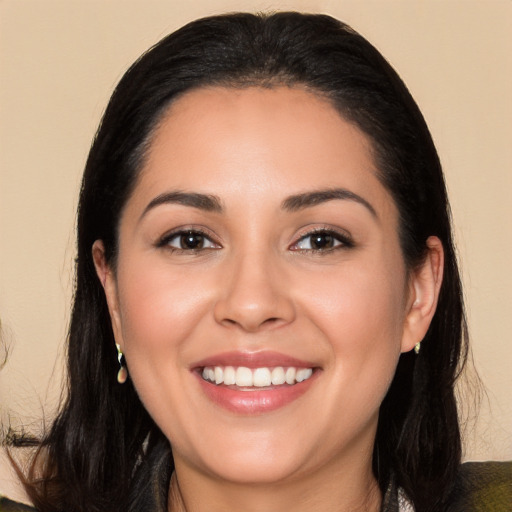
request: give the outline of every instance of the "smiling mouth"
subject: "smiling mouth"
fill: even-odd
[[[244,391],[259,390],[273,386],[282,386],[280,385],[293,386],[307,380],[313,375],[313,368],[282,367],[284,366],[270,367],[250,368],[242,366],[237,367],[231,366],[205,366],[201,373],[203,380],[217,385],[232,386]]]

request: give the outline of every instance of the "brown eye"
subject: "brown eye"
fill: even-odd
[[[330,234],[326,233],[320,233],[311,236],[310,241],[311,248],[314,250],[318,250],[329,249],[334,247],[335,241],[334,237]]]
[[[161,247],[166,247],[173,250],[186,251],[197,251],[220,248],[219,246],[213,242],[210,238],[200,231],[188,230],[184,231],[176,232],[168,236],[164,237],[158,245]]]
[[[346,235],[332,231],[326,230],[318,230],[303,236],[300,240],[291,247],[291,250],[299,251],[326,252],[339,248],[348,248],[353,247],[353,243]]]
[[[194,232],[190,232],[183,234],[179,237],[180,247],[182,249],[196,250],[203,248],[205,242],[205,238],[202,234]]]

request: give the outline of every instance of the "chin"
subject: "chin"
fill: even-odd
[[[183,450],[180,454],[178,447],[173,450],[177,468],[181,459],[194,466],[204,474],[235,484],[270,484],[293,479],[307,467],[311,469],[309,462],[312,462],[313,454],[303,448],[312,444],[298,438],[293,438],[289,432],[277,436],[278,430],[275,426],[273,432],[237,432],[230,431],[231,435],[227,436],[220,435],[210,431],[204,438],[208,437],[208,441],[201,446],[188,447],[182,446]]]
[[[297,461],[277,460],[273,458],[269,460],[262,455],[258,456],[236,456],[224,459],[221,464],[218,460],[214,464],[210,465],[209,471],[217,477],[235,484],[251,484],[255,485],[262,484],[273,484],[284,481],[293,479],[297,474],[301,472],[302,467]]]

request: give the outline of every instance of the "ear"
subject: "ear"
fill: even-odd
[[[109,311],[113,332],[116,341],[120,346],[123,351],[124,345],[122,337],[121,321],[117,289],[117,285],[114,273],[106,260],[104,245],[102,240],[96,240],[92,247],[92,255],[97,275],[103,287]]]
[[[428,330],[436,309],[443,277],[444,259],[444,251],[441,241],[436,236],[431,236],[426,240],[427,254],[423,262],[413,270],[409,278],[409,290],[406,315],[404,326],[401,348],[401,352],[407,352],[413,349],[417,343],[422,341]]]

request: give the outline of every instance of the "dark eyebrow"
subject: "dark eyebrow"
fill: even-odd
[[[282,204],[282,209],[292,212],[311,207],[332,200],[345,200],[354,201],[366,207],[375,218],[378,218],[376,211],[370,203],[360,196],[346,189],[340,188],[333,189],[329,189],[309,192],[291,196],[285,199]]]
[[[179,204],[195,208],[206,211],[217,212],[222,212],[223,208],[220,200],[217,196],[199,193],[193,193],[178,191],[171,191],[159,195],[152,200],[146,207],[142,213],[141,218],[150,210],[160,205],[167,204]]]

